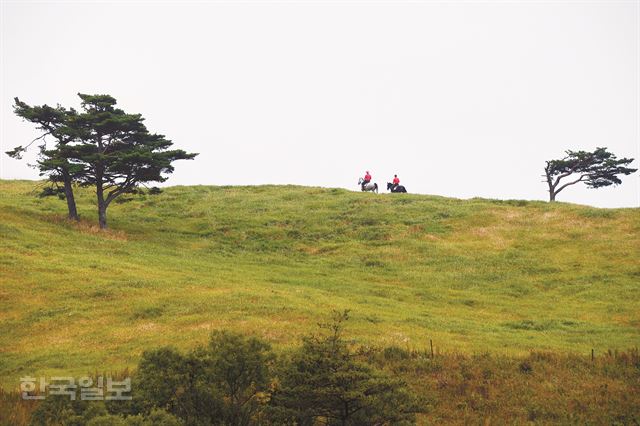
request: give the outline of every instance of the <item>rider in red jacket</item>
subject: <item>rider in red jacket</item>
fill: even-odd
[[[400,182],[400,180],[397,175],[394,175],[394,178],[392,182],[393,185],[391,189],[393,191],[397,188]]]
[[[369,172],[370,171],[366,171],[365,175],[363,179],[362,186],[363,192],[364,190],[366,185],[371,182],[372,177]]]

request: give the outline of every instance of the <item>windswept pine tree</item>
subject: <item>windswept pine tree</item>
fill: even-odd
[[[81,184],[95,186],[97,199],[99,222],[101,228],[107,228],[107,209],[111,202],[122,194],[134,192],[138,186],[150,182],[163,182],[168,178],[163,175],[172,173],[174,169],[171,162],[182,159],[192,159],[198,154],[188,153],[183,150],[169,150],[173,143],[163,135],[149,133],[140,114],[128,114],[116,107],[116,99],[108,95],[97,95],[79,94],[82,101],[82,112],[79,117],[80,135],[73,147],[71,155],[74,159],[86,165],[88,169],[81,179]]]
[[[77,125],[78,113],[73,109],[67,109],[59,105],[52,107],[45,104],[41,106],[31,106],[15,97],[14,113],[28,122],[35,123],[42,134],[25,146],[19,146],[6,153],[13,158],[20,159],[23,153],[35,142],[40,142],[38,159],[36,167],[40,170],[40,176],[46,176],[51,185],[43,191],[42,195],[58,195],[66,199],[68,210],[68,217],[75,220],[79,220],[73,190],[73,183],[85,170],[83,165],[73,161],[69,158],[67,146],[78,136]],[[52,144],[47,144],[47,139],[56,141]]]
[[[551,160],[546,162],[545,175],[549,190],[550,201],[555,201],[557,194],[567,187],[583,181],[589,188],[598,188],[613,185],[618,185],[622,183],[618,175],[628,175],[638,170],[627,167],[635,159],[629,158],[623,158],[619,159],[605,148],[597,148],[593,152],[581,151],[566,151],[567,156],[559,160]],[[574,179],[567,182],[561,181],[572,176]]]
[[[47,175],[56,189],[58,183],[63,183],[63,192],[68,204],[70,218],[78,219],[73,193],[73,184],[96,187],[99,226],[103,229],[107,227],[107,210],[111,202],[123,194],[135,192],[139,186],[152,182],[163,182],[174,169],[171,162],[183,159],[193,159],[197,154],[169,148],[174,144],[163,135],[149,132],[143,122],[144,118],[139,114],[129,114],[116,107],[116,99],[108,95],[98,95],[78,94],[81,99],[81,111],[60,107],[53,108],[48,106],[32,107],[16,99],[15,113],[26,120],[36,123],[44,133],[25,147],[20,146],[6,153],[16,159],[34,142],[50,136],[56,140],[55,146],[47,146],[46,141],[41,145],[38,165],[41,175]]]

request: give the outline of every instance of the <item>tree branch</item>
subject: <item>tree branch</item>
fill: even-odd
[[[559,189],[555,190],[555,194],[557,194],[561,191],[568,186],[575,184],[585,179],[586,178],[588,178],[588,175],[581,175],[579,179],[575,180],[576,181],[569,182],[560,187]]]
[[[562,178],[569,176],[575,172],[575,168],[571,168],[570,171],[563,173],[558,176],[553,184],[553,188],[555,189],[555,188],[559,183]]]

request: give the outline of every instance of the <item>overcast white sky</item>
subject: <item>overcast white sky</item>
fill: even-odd
[[[167,135],[178,147],[201,154],[192,162],[180,162],[167,184],[294,184],[358,189],[356,179],[368,169],[380,185],[397,173],[410,192],[459,197],[547,199],[546,184],[541,182],[544,160],[561,157],[564,151],[606,146],[619,156],[640,157],[639,1],[567,2],[141,2],[49,2],[1,1],[1,147],[3,152],[38,136],[33,126],[15,117],[11,108],[15,95],[28,103],[79,106],[76,92],[112,94],[125,111],[142,113],[150,130]],[[575,186],[558,195],[560,200],[607,207],[640,205],[640,173],[623,178],[623,186],[592,190]],[[1,153],[1,179],[37,178],[37,172]]]

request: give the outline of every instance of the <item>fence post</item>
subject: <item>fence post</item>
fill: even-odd
[[[592,347],[591,352],[591,360],[593,363],[594,359],[594,350]]]
[[[432,339],[430,339],[430,346],[431,356],[432,360],[434,358],[434,354],[433,345]]]

